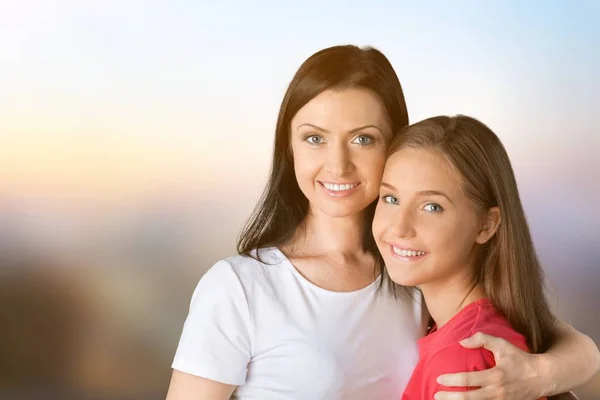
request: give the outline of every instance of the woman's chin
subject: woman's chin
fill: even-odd
[[[354,217],[360,215],[366,208],[369,204],[344,204],[340,203],[338,204],[318,204],[316,208],[318,208],[319,212],[324,215],[331,218],[341,218]]]

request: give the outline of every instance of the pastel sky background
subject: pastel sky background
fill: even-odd
[[[500,136],[511,156],[534,237],[548,274],[552,301],[559,315],[600,342],[600,325],[594,320],[600,303],[596,288],[600,287],[600,208],[596,204],[600,191],[600,137],[596,123],[600,105],[600,1],[466,1],[444,2],[372,1],[287,2],[265,1],[0,0],[0,221],[10,220],[22,240],[74,243],[80,225],[119,227],[121,235],[154,222],[163,228],[166,220],[191,220],[195,224],[186,237],[196,255],[195,272],[178,268],[180,298],[164,310],[180,318],[161,325],[165,358],[157,361],[160,383],[149,396],[162,392],[191,291],[202,272],[218,259],[233,253],[235,237],[259,196],[269,169],[275,120],[284,90],[302,61],[319,49],[336,44],[372,45],[383,51],[395,67],[403,86],[412,122],[438,114],[467,114],[484,121]],[[600,379],[596,378],[580,395],[600,396]],[[132,267],[124,271],[136,283],[147,273]],[[0,239],[12,237],[5,224]],[[97,390],[112,386],[92,380]],[[134,283],[133,292],[147,291]]]

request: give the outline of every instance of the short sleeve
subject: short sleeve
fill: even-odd
[[[248,364],[251,357],[251,341],[253,329],[250,311],[244,288],[237,274],[231,265],[225,261],[219,261],[208,270],[200,280],[192,296],[188,315],[185,321],[172,367],[177,370],[223,383],[238,386],[245,382]]]
[[[439,391],[461,392],[476,389],[476,387],[448,387],[438,384],[435,380],[441,375],[446,374],[477,371],[488,369],[495,365],[492,353],[482,348],[474,349],[466,349],[457,343],[445,348],[434,355],[430,360],[424,370],[423,387],[423,400],[428,399],[433,399],[435,394]]]

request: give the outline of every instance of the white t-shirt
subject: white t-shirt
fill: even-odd
[[[423,335],[420,300],[403,297],[394,298],[386,286],[377,291],[379,279],[365,288],[351,292],[332,292],[314,285],[301,275],[278,248],[268,248],[260,251],[262,263],[250,257],[238,255],[218,262],[207,271],[195,289],[172,367],[177,370],[221,382],[238,386],[235,392],[236,399],[305,399],[309,400],[364,399],[399,399],[418,360],[417,340]]]

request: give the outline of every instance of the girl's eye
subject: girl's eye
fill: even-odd
[[[424,210],[428,212],[437,213],[444,211],[444,209],[439,205],[435,203],[430,203],[426,205],[425,204]]]
[[[373,143],[374,139],[368,136],[362,135],[360,136],[359,136],[353,140],[353,143],[361,145],[368,145]]]
[[[307,141],[311,144],[321,144],[323,140],[323,138],[317,135],[310,135],[305,140]]]
[[[391,204],[395,204],[395,205],[399,204],[399,200],[395,197],[390,195],[385,195],[380,198],[386,203]]]

